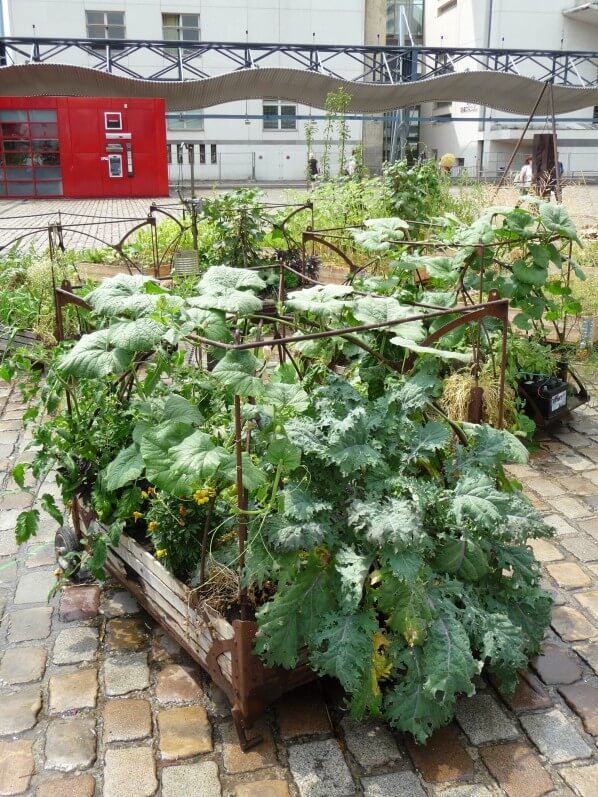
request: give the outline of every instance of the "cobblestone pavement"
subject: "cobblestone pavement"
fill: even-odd
[[[266,741],[246,755],[238,747],[227,702],[172,641],[114,584],[71,587],[48,603],[45,598],[54,579],[53,546],[55,523],[42,512],[42,532],[29,544],[16,548],[13,531],[17,513],[28,504],[28,496],[17,491],[9,470],[31,454],[25,449],[30,436],[21,426],[23,407],[15,390],[0,383],[0,767],[0,795],[24,794],[39,797],[148,797],[157,793],[165,797],[386,797],[541,797],[598,796],[598,587],[598,410],[595,405],[576,412],[553,436],[541,438],[541,449],[529,465],[510,468],[556,531],[554,540],[533,543],[556,603],[543,654],[522,677],[516,694],[503,701],[490,684],[480,680],[477,696],[459,703],[456,722],[436,733],[425,748],[375,722],[353,723],[340,711],[339,695],[331,684],[314,684],[279,701],[257,726]],[[51,480],[42,489],[59,495]]]
[[[41,253],[48,245],[47,225],[61,221],[65,227],[64,241],[67,248],[76,250],[97,249],[109,244],[115,244],[134,226],[147,217],[152,199],[70,199],[54,200],[30,199],[0,199],[0,247],[4,247],[17,237],[26,234],[23,244],[26,248],[31,244]],[[580,230],[587,227],[595,228],[598,215],[598,185],[571,185],[564,188],[564,202]],[[518,191],[509,186],[502,189],[497,200],[493,200],[493,187],[488,187],[488,202],[501,203],[515,203],[520,197]],[[285,202],[285,187],[265,187],[265,202]],[[178,212],[181,205],[175,196],[155,200],[158,206],[170,212]],[[197,191],[197,196],[207,196],[213,193],[212,187],[201,186]],[[219,190],[232,190],[224,186]],[[84,235],[84,231],[97,239]]]

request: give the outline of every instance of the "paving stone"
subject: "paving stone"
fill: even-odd
[[[468,786],[461,786],[443,791],[442,790],[441,797],[493,797],[493,795],[487,787],[482,785],[470,785]]]
[[[54,565],[56,561],[56,553],[53,543],[46,544],[36,544],[30,548],[27,555],[26,564],[27,568],[34,568],[51,565]]]
[[[532,549],[536,559],[541,562],[546,562],[562,560],[564,557],[562,553],[551,543],[543,539],[528,539],[528,544]]]
[[[16,734],[34,727],[42,704],[41,691],[39,685],[23,688],[16,692],[0,694],[0,736]]]
[[[14,603],[18,605],[32,603],[47,603],[49,593],[56,582],[56,578],[52,570],[41,570],[21,575],[19,581],[14,599]]]
[[[279,700],[276,705],[276,711],[280,733],[283,739],[292,739],[303,735],[328,734],[332,729],[326,705],[318,689],[312,683],[308,685],[289,693]]]
[[[123,615],[134,614],[139,612],[139,606],[135,598],[127,591],[118,591],[105,598],[102,604],[102,613],[111,618],[115,617],[119,617]]]
[[[32,749],[33,741],[20,740],[18,741],[0,741],[0,795],[17,795],[26,792],[29,787],[35,767]]]
[[[201,753],[211,752],[213,748],[212,739],[212,729],[205,709],[201,706],[193,706],[189,707],[179,707],[162,710],[157,715],[157,722],[159,733],[159,746],[162,759],[167,760],[175,760],[192,757]]]
[[[46,648],[34,647],[7,648],[0,665],[0,683],[8,685],[21,684],[40,680],[44,674],[47,657]]]
[[[587,495],[583,496],[584,503],[588,504],[592,511],[595,512],[598,510],[598,495],[594,494],[592,495]],[[593,531],[588,532],[596,539],[596,529]],[[587,531],[587,527],[583,527],[586,529]]]
[[[570,707],[582,720],[585,730],[592,735],[598,736],[598,688],[586,683],[582,683],[563,687],[558,690]]]
[[[69,587],[63,589],[60,598],[59,616],[62,622],[69,622],[77,620],[85,620],[92,619],[97,616],[99,608],[100,594],[100,587],[97,585],[87,585],[83,586]]]
[[[545,713],[521,715],[520,720],[528,735],[542,754],[546,756],[552,764],[564,763],[577,759],[589,758],[592,754],[592,750],[585,742],[568,719],[559,711],[554,709]]]
[[[158,787],[153,750],[149,747],[132,747],[124,749],[108,749],[105,754],[104,781],[103,797],[151,797],[156,791]]]
[[[263,780],[250,783],[237,785],[234,793],[234,797],[291,797],[288,785],[284,780]]]
[[[567,496],[559,496],[558,498],[548,499],[548,503],[555,511],[563,513],[567,517],[571,519],[575,519],[587,517],[591,514],[591,510],[585,505],[573,497]]]
[[[15,509],[21,511],[30,507],[33,502],[33,496],[26,492],[19,491],[15,492],[5,493],[0,499],[0,512]]]
[[[482,744],[487,742],[512,739],[518,736],[517,729],[513,723],[503,712],[491,695],[478,693],[471,698],[463,698],[458,701],[456,707],[456,716],[460,725],[474,745]]]
[[[81,662],[90,661],[95,658],[98,645],[98,632],[96,628],[84,626],[79,627],[69,628],[64,630],[59,633],[54,644],[53,659],[55,664],[71,664]]]
[[[150,703],[143,699],[131,698],[133,699],[110,700],[106,702],[104,709],[104,739],[106,743],[118,741],[130,741],[147,737],[151,735],[152,725]]]
[[[595,541],[598,537],[598,518],[594,517],[593,519],[579,520],[579,525],[581,529],[589,534]],[[597,496],[593,496],[594,498]]]
[[[204,797],[221,797],[221,788],[218,776],[218,768],[215,762],[209,761],[199,763],[187,764],[167,767],[162,770],[162,797],[186,797],[193,795]],[[254,792],[262,797],[270,797],[271,793],[267,792]],[[279,797],[273,793],[271,797]]]
[[[353,797],[356,788],[346,763],[336,740],[330,739],[289,746],[289,766],[291,773],[301,797]],[[398,797],[401,793],[390,788],[383,793],[383,797],[393,794],[393,797]],[[364,792],[369,797],[374,797],[378,792]],[[412,792],[409,797],[419,797],[416,792]],[[377,779],[372,778],[366,780],[373,781]]]
[[[16,555],[19,547],[16,541],[14,533],[11,529],[3,531],[0,531],[0,557],[7,557]]]
[[[558,772],[567,784],[577,792],[582,797],[595,797],[598,793],[598,765],[573,768],[563,768]]]
[[[567,651],[564,647],[549,643],[545,643],[543,647],[543,653],[532,660],[531,665],[543,681],[547,684],[570,684],[580,679],[582,675],[582,669],[580,664],[576,657],[568,655]]]
[[[366,770],[393,763],[402,759],[402,755],[388,726],[384,723],[377,722],[373,720],[355,721],[349,717],[345,717],[341,724],[344,731],[346,745],[360,766]]]
[[[96,758],[96,749],[95,722],[91,719],[74,718],[76,719],[59,719],[51,721],[47,728],[45,748],[46,768],[69,772],[74,770],[87,768],[93,764]]]
[[[152,662],[170,662],[181,653],[181,648],[175,640],[162,628],[156,627],[152,635],[150,654]]]
[[[112,650],[121,651],[134,651],[144,646],[147,639],[147,630],[143,620],[139,617],[133,618],[118,618],[109,620],[106,626],[106,634],[105,641],[108,648]]]
[[[38,786],[35,795],[38,797],[93,797],[95,790],[95,779],[90,775],[82,775],[68,778],[56,778],[44,782]]]
[[[596,635],[598,631],[580,612],[568,606],[558,606],[553,608],[551,625],[563,640],[568,642],[585,640]]]
[[[598,561],[598,545],[587,537],[581,536],[565,536],[560,542],[564,547],[578,559],[583,562]]]
[[[49,681],[49,713],[61,713],[78,709],[95,707],[97,698],[98,686],[97,670],[93,668],[88,668],[69,673],[53,675]]]
[[[554,437],[563,443],[575,448],[583,448],[590,445],[588,438],[583,434],[565,429],[554,433]]]
[[[466,780],[473,775],[474,769],[473,761],[460,741],[455,726],[448,726],[434,732],[425,745],[416,744],[411,736],[406,736],[405,741],[409,754],[416,768],[421,774],[425,781],[431,783]]]
[[[162,703],[184,703],[198,701],[204,694],[199,682],[199,673],[195,672],[176,664],[166,665],[158,674],[156,685],[156,699]]]
[[[20,515],[20,510],[15,509],[2,512],[0,512],[0,531],[11,530],[9,531],[14,531],[14,530],[19,513]]]
[[[14,560],[0,562],[0,584],[12,585],[16,581],[17,573],[17,566]]]
[[[531,489],[543,498],[550,498],[559,496],[564,494],[566,491],[564,487],[556,481],[538,477],[533,478],[527,478],[525,482],[525,487]]]
[[[554,790],[554,784],[546,772],[537,756],[527,744],[521,743],[510,743],[501,745],[482,747],[479,751],[484,762],[503,790],[510,797],[540,797]]]
[[[598,642],[592,643],[580,643],[574,646],[574,647],[577,652],[589,666],[593,669],[596,674],[598,674]]]
[[[8,598],[7,597],[7,593],[4,591],[0,591],[0,621],[3,618]]]
[[[584,472],[592,469],[593,463],[587,458],[575,453],[565,452],[555,452],[555,457],[565,466],[576,472]]]
[[[262,741],[248,752],[244,754],[240,747],[237,734],[232,723],[225,723],[220,728],[223,740],[223,761],[225,770],[229,773],[234,774],[262,769],[269,766],[275,766],[277,762],[276,751],[272,734],[264,719],[259,719],[248,733],[249,739],[261,735]]]
[[[590,480],[583,476],[575,475],[577,476],[559,477],[558,481],[565,487],[568,493],[579,496],[588,496],[595,493],[595,487]],[[593,446],[587,451],[583,453],[587,455],[589,451],[593,451],[598,457],[598,446]],[[591,457],[594,462],[598,461],[594,456]]]
[[[401,797],[427,797],[416,775],[411,772],[402,772],[400,773],[395,773],[362,778],[361,780],[364,792],[364,797]]]
[[[104,675],[106,694],[112,696],[124,695],[133,691],[143,690],[149,687],[149,668],[147,662],[147,653],[143,652],[115,657],[109,657],[105,659],[104,668]]]
[[[51,617],[53,611],[51,607],[40,607],[12,612],[9,616],[9,624],[8,637],[11,642],[19,642],[43,639],[49,636],[51,628]]]
[[[519,713],[523,711],[528,711],[549,708],[552,706],[552,701],[540,681],[530,672],[519,673],[518,683],[514,693],[510,695],[500,695],[512,711]]]
[[[546,565],[546,569],[559,586],[568,589],[576,589],[592,585],[592,579],[576,564],[572,562],[561,562]]]
[[[588,591],[576,593],[575,598],[580,604],[585,609],[598,621],[598,590],[593,591]]]

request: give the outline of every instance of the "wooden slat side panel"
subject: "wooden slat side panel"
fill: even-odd
[[[107,560],[113,570],[113,574],[127,586],[131,583],[126,570],[125,564],[142,577],[135,587],[143,593],[149,605],[157,609],[160,623],[168,630],[173,629],[175,634],[183,636],[196,649],[204,664],[213,643],[212,634],[201,617],[190,607],[185,605],[175,596],[168,593],[164,586],[152,573],[148,573],[141,563],[137,562],[130,552],[125,549],[109,551]],[[232,667],[232,657],[230,652],[226,652],[217,659],[219,664],[230,680]]]

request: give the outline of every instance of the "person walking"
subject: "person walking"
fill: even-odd
[[[533,168],[532,166],[533,160],[532,156],[528,156],[525,161],[519,173],[517,181],[520,187],[520,191],[522,195],[527,195],[532,185],[533,177]]]
[[[308,156],[308,170],[310,179],[313,181],[320,172],[319,165],[317,160],[313,152],[310,152]]]

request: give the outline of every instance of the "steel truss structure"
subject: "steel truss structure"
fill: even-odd
[[[0,41],[0,68],[29,63],[79,64],[83,55],[89,59],[88,66],[100,71],[141,80],[181,82],[211,77],[215,74],[204,61],[218,59],[217,73],[222,74],[222,65],[229,63],[231,72],[262,67],[287,66],[345,80],[349,69],[355,82],[396,84],[426,79],[453,72],[486,70],[498,73],[521,75],[560,86],[589,88],[598,87],[598,51],[572,51],[430,47],[418,46],[392,46],[261,43],[193,42],[20,37],[2,37]]]

